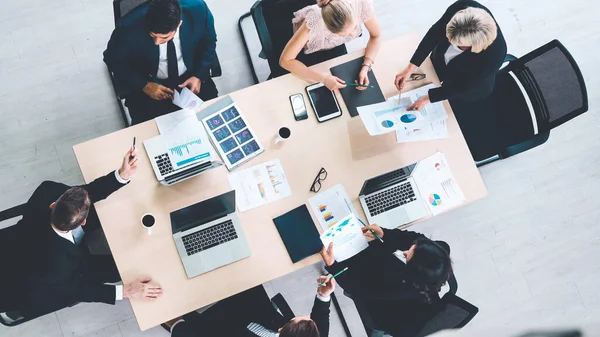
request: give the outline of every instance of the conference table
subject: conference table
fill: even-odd
[[[418,161],[439,151],[444,153],[457,182],[466,197],[463,205],[484,197],[486,189],[448,103],[444,102],[447,113],[448,139],[398,144],[394,132],[379,136],[369,136],[359,116],[351,119],[340,94],[335,91],[344,114],[340,117],[323,123],[318,123],[304,91],[310,83],[288,74],[229,94],[238,106],[264,147],[264,152],[246,163],[238,170],[279,158],[291,188],[292,195],[272,203],[238,214],[251,250],[252,256],[191,279],[187,278],[173,240],[169,212],[231,190],[227,177],[229,171],[223,166],[169,187],[160,184],[155,176],[142,142],[159,134],[155,121],[148,121],[74,146],[74,151],[85,181],[89,182],[119,167],[135,135],[140,162],[138,171],[129,184],[95,206],[109,245],[124,284],[143,276],[149,276],[164,287],[164,296],[154,301],[132,300],[131,304],[141,331],[145,330],[171,319],[321,261],[320,255],[316,254],[297,263],[292,263],[272,219],[308,202],[308,198],[314,195],[309,190],[316,175],[323,166],[329,174],[322,184],[324,190],[337,184],[343,184],[360,216],[365,219],[357,197],[363,182],[367,179]],[[383,42],[373,71],[386,98],[398,94],[393,82],[395,75],[407,65],[420,40],[415,33]],[[309,115],[307,120],[295,122],[288,96],[303,92]],[[407,83],[405,91],[430,83],[440,84],[430,61],[426,60],[420,68],[427,76],[425,80]],[[318,71],[328,71],[331,67],[364,55],[364,49],[314,66]],[[139,220],[147,212],[155,214],[156,222],[151,237],[147,235]],[[273,141],[280,126],[290,127],[292,137],[276,145]],[[322,231],[315,216],[311,214],[318,230]],[[205,103],[207,107],[219,98]]]

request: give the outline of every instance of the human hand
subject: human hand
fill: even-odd
[[[411,74],[415,71],[417,67],[413,64],[409,64],[406,68],[396,75],[394,83],[398,91],[402,91],[404,87],[407,80],[409,80]]]
[[[150,97],[156,100],[172,99],[174,93],[172,89],[168,88],[157,83],[152,82],[148,82],[144,88],[143,87],[143,92]]]
[[[408,111],[414,110],[421,111],[424,107],[426,105],[430,103],[430,100],[428,95],[426,95],[418,98],[412,105],[407,108]]]
[[[327,297],[329,297],[334,291],[336,286],[336,282],[335,279],[331,278],[331,274],[326,276],[320,276],[317,280],[318,284],[324,283],[323,285],[318,287],[317,290],[320,296]]]
[[[360,71],[359,74],[358,81],[355,81],[356,84],[366,85],[364,86],[357,86],[356,89],[359,90],[365,90],[370,83],[368,76],[368,73],[370,69],[366,66],[363,66]]]
[[[144,277],[138,279],[131,283],[123,285],[123,298],[151,300],[155,300],[162,295],[163,291],[162,287],[156,283],[149,283],[152,279],[149,277]]]
[[[122,179],[126,180],[130,180],[132,176],[136,173],[138,164],[139,164],[137,152],[136,148],[132,146],[127,152],[123,158],[122,164],[118,171],[118,173]]]
[[[320,255],[321,253],[322,258],[327,266],[331,266],[335,261],[335,257],[333,251],[333,242],[331,242],[326,249],[325,245],[322,249]]]
[[[384,235],[384,233],[382,229],[379,225],[373,224],[375,225],[370,225],[362,227],[361,229],[364,235],[369,238],[375,239],[374,235],[370,232],[372,231],[376,233],[381,239]]]
[[[201,87],[202,83],[200,79],[194,76],[193,76],[189,78],[184,82],[177,87],[182,88],[187,87],[195,94],[199,94]]]
[[[328,89],[332,91],[336,89],[345,88],[346,86],[345,82],[339,78],[335,76],[331,75],[327,76],[326,76],[322,82]]]

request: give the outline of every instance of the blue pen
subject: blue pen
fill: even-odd
[[[375,231],[371,230],[369,230],[379,241],[383,243],[384,242],[381,237],[376,234]],[[353,213],[347,200],[344,197],[344,200],[350,212]],[[366,227],[366,225],[360,218],[356,217],[363,226]]]

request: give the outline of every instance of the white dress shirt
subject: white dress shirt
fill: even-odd
[[[54,231],[55,231],[57,235],[69,241],[75,245],[75,241],[71,230],[65,233],[61,232],[59,232],[53,225],[52,227]],[[116,293],[116,300],[122,300],[123,298],[123,286],[121,285],[115,285]],[[124,179],[119,175],[118,170],[115,170],[114,174],[118,182],[122,184],[126,184],[130,181]]]
[[[444,57],[446,65],[453,59],[464,52],[463,50],[462,50],[458,47],[452,44],[451,43],[444,55]]]
[[[169,77],[168,70],[168,59],[167,46],[168,42],[159,45],[159,61],[157,75],[157,79],[166,79]],[[178,70],[180,75],[184,74],[188,70],[183,60],[181,44],[179,33],[179,28],[178,28],[172,40],[174,44],[177,58]]]

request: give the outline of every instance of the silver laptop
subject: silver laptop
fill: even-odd
[[[222,162],[214,160],[214,156],[210,154],[207,156],[199,156],[195,158],[191,158],[179,168],[174,167],[169,157],[169,151],[164,136],[160,135],[144,141],[144,145],[151,163],[152,167],[159,182],[164,185],[168,186],[182,181],[198,175],[208,170],[222,165]]]
[[[240,225],[240,221],[235,211],[235,190],[225,193],[175,211],[170,213],[170,217],[174,240],[188,278],[192,278],[199,275],[250,256],[250,248]]]
[[[417,164],[413,164],[384,174],[365,181],[359,195],[359,199],[367,217],[369,224],[377,224],[383,228],[392,229],[400,226],[423,218],[429,214],[426,205],[419,195],[417,186],[411,175]]]

